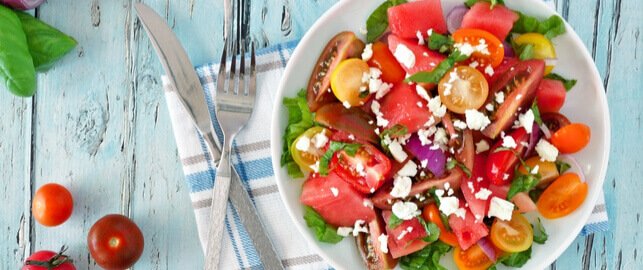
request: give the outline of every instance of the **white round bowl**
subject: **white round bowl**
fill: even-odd
[[[550,237],[544,245],[534,244],[532,258],[521,269],[543,269],[559,257],[578,235],[593,209],[602,187],[606,172],[610,145],[610,123],[606,96],[599,74],[591,57],[584,45],[572,28],[566,23],[567,33],[553,39],[559,59],[554,71],[566,77],[578,79],[578,84],[567,94],[567,99],[561,111],[573,122],[581,122],[591,126],[592,136],[589,145],[582,151],[573,155],[581,166],[589,187],[587,199],[576,211],[566,217],[553,220],[541,219]],[[275,100],[271,130],[272,162],[280,194],[291,217],[304,239],[329,263],[336,269],[364,269],[365,267],[352,236],[335,245],[318,242],[315,238],[313,232],[307,227],[303,218],[303,205],[298,201],[304,179],[291,179],[284,168],[280,168],[280,156],[282,151],[284,130],[287,124],[287,112],[281,103],[283,98],[295,96],[299,89],[305,88],[311,71],[326,43],[337,33],[346,30],[353,31],[365,41],[359,30],[365,26],[365,21],[372,11],[383,1],[375,0],[341,0],[320,17],[303,38],[293,53],[284,72]],[[542,19],[557,13],[549,9],[541,0],[514,0],[505,2],[511,8]],[[454,6],[464,0],[441,0],[445,15]],[[442,259],[442,264],[451,269],[456,269],[449,254]],[[531,220],[538,215],[530,215]]]

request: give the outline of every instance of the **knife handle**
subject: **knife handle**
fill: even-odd
[[[228,149],[223,148],[221,158],[217,170],[212,196],[212,202],[210,214],[210,221],[208,233],[208,238],[206,251],[205,266],[205,270],[217,270],[219,267],[222,243],[223,233],[225,226],[225,221],[228,198],[228,195],[231,179],[229,154]]]

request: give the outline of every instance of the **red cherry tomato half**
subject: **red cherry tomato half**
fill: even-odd
[[[25,265],[20,269],[25,270],[76,270],[75,266],[73,265],[71,260],[63,253],[67,249],[63,246],[60,252],[49,251],[47,250],[38,251],[30,255],[25,262]]]
[[[511,151],[501,149],[503,143],[503,139],[500,139],[491,149],[489,153],[486,165],[486,176],[494,185],[502,185],[510,182],[513,178],[515,165],[519,162],[517,156],[521,156],[525,148],[524,144],[528,142],[530,136],[523,127],[515,130],[510,135],[514,140],[517,146]]]
[[[71,194],[64,186],[54,183],[50,183],[44,185],[37,190],[34,197],[32,205],[32,213],[36,221],[42,225],[50,227],[59,225],[63,223],[71,216],[73,208],[73,199]]]
[[[393,83],[397,83],[402,81],[405,77],[406,73],[389,49],[387,44],[378,41],[378,42],[373,43],[372,48],[373,54],[368,63],[369,66],[379,68],[382,72],[381,78],[383,82]]]
[[[331,168],[334,168],[339,176],[359,191],[366,194],[372,193],[382,186],[391,168],[391,162],[387,157],[374,147],[368,144],[363,144],[354,156],[350,156],[343,150],[338,152],[331,161]]]
[[[144,247],[144,241],[143,234],[135,223],[125,216],[117,214],[111,214],[105,216],[97,221],[90,229],[87,240],[90,253],[97,264],[106,269],[125,269],[130,267],[135,264],[142,254]]]

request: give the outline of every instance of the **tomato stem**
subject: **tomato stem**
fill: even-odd
[[[66,255],[63,254],[67,250],[67,246],[63,245],[58,253],[51,258],[47,261],[27,260],[24,265],[31,265],[45,267],[49,270],[51,270],[67,262],[72,263],[73,263],[73,260],[71,259]]]

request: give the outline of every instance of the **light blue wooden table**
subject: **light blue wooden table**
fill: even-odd
[[[133,218],[143,230],[146,242],[144,255],[133,269],[201,269],[203,261],[186,187],[184,183],[159,79],[162,70],[147,38],[136,18],[131,0],[112,0],[72,1],[50,0],[36,11],[38,17],[75,37],[79,42],[78,48],[48,73],[39,76],[39,90],[33,99],[15,98],[7,92],[0,93],[0,169],[1,173],[0,252],[0,269],[17,269],[25,257],[33,251],[44,249],[56,250],[65,243],[79,270],[98,268],[90,257],[86,245],[86,235],[93,222],[107,213],[122,213]],[[643,151],[641,118],[643,110],[643,42],[640,33],[643,27],[643,0],[558,0],[557,10],[576,30],[594,58],[607,90],[612,123],[612,148],[605,188],[611,231],[578,238],[551,268],[557,269],[643,269],[643,224],[640,220],[642,204]],[[220,55],[222,30],[222,1],[186,0],[144,0],[167,18],[196,64],[212,61]],[[250,34],[263,46],[300,38],[309,26],[337,0],[254,0],[251,4]],[[74,194],[75,204],[74,215],[62,226],[47,229],[35,223],[30,214],[31,197],[35,190],[47,181],[65,184]]]

